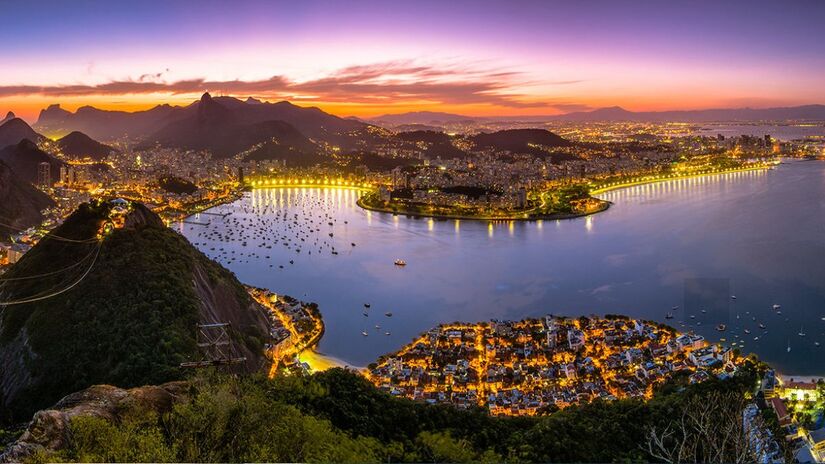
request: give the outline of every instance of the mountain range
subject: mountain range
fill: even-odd
[[[650,112],[635,112],[626,110],[620,107],[611,107],[598,109],[587,112],[575,112],[552,117],[556,120],[579,121],[624,121],[647,122],[724,122],[747,121],[775,121],[798,120],[825,120],[825,105],[806,105],[802,106],[769,108],[760,109],[748,108],[666,111]]]
[[[383,124],[396,126],[403,125],[417,124],[438,126],[439,124],[460,122],[465,121],[471,121],[477,119],[473,117],[443,112],[423,111],[416,111],[397,114],[387,114],[367,119],[368,122],[373,122],[380,125]]]
[[[306,132],[319,135],[325,124],[334,127],[339,121],[331,121],[325,116],[316,114],[311,116],[294,112],[294,107],[284,105],[269,107],[261,103],[250,103],[220,97],[216,99],[206,93],[196,104],[190,107],[185,115],[146,138],[142,146],[157,144],[168,147],[193,150],[209,150],[218,157],[228,157],[255,146],[258,158],[263,157],[262,153],[269,153],[274,158],[280,154],[287,155],[290,150],[297,155],[308,155],[318,151],[318,147],[293,125],[281,119],[267,119],[276,116],[286,117],[301,125]],[[274,150],[261,151],[264,145],[273,145],[279,148],[282,153],[275,153]]]
[[[825,105],[815,104],[799,106],[757,109],[751,108],[661,111],[633,112],[617,106],[555,115],[475,117],[449,113],[429,112],[412,112],[383,115],[369,119],[372,123],[394,127],[419,124],[438,126],[442,124],[468,121],[487,122],[519,121],[524,122],[569,121],[589,122],[610,121],[655,122],[723,122],[748,121],[825,120]]]
[[[186,106],[159,105],[149,110],[132,112],[101,110],[87,105],[73,113],[61,108],[58,103],[42,110],[33,128],[45,133],[67,133],[75,130],[83,132],[98,140],[113,140],[123,136],[151,142],[168,134],[174,125],[181,124],[191,127],[195,123],[207,123],[219,121],[236,125],[247,125],[274,120],[283,121],[293,126],[306,137],[322,139],[331,138],[348,131],[364,129],[368,124],[355,120],[339,118],[313,107],[300,107],[285,101],[271,103],[249,98],[243,101],[232,97],[213,97],[207,92],[200,99]]]

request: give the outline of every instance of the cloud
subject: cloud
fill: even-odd
[[[531,100],[518,92],[521,74],[513,71],[481,69],[452,64],[440,66],[424,65],[409,61],[391,61],[382,63],[346,67],[316,79],[297,81],[281,75],[276,75],[266,79],[247,81],[237,80],[211,81],[200,78],[168,82],[162,79],[167,71],[143,74],[134,79],[118,80],[92,85],[83,84],[38,86],[28,85],[12,85],[0,86],[0,97],[39,95],[51,97],[71,97],[96,95],[159,94],[180,95],[208,91],[231,95],[254,95],[258,97],[329,102],[379,104],[425,101],[444,104],[488,104],[512,108],[553,107],[545,102]]]
[[[587,104],[571,103],[550,103],[549,106],[560,111],[565,112],[572,112],[589,111],[595,108]]]

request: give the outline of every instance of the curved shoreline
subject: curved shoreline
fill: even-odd
[[[480,216],[451,215],[437,214],[416,213],[407,211],[395,210],[387,208],[382,208],[366,205],[359,198],[356,202],[357,206],[368,211],[408,216],[415,218],[446,219],[495,222],[493,221],[522,221],[559,220],[574,219],[584,217],[602,212],[608,209],[613,203],[603,200],[600,208],[594,211],[582,213],[575,213],[539,216],[531,216],[527,217],[521,216],[508,216],[502,217]]]
[[[638,181],[619,184],[595,189],[589,193],[596,195],[610,191],[642,185],[686,179],[720,175],[739,172],[744,172],[769,169],[772,169],[780,163],[771,163],[769,164],[743,168],[731,169],[715,172],[711,172],[662,178],[642,180]]]

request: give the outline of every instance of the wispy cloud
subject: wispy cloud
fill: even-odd
[[[300,81],[281,75],[259,80],[236,80],[212,81],[200,78],[174,81],[163,80],[168,69],[162,72],[146,73],[136,78],[91,85],[82,84],[38,86],[34,85],[12,85],[0,86],[0,97],[39,95],[51,97],[71,97],[96,95],[113,96],[144,94],[159,94],[180,95],[207,91],[239,96],[254,95],[259,97],[328,102],[379,104],[425,101],[446,104],[488,104],[512,108],[551,107],[555,106],[528,97],[517,90],[524,82],[521,73],[498,69],[480,69],[455,64],[440,66],[418,64],[411,61],[392,61],[381,63],[346,67],[316,79]],[[564,81],[557,84],[566,85],[576,81]]]

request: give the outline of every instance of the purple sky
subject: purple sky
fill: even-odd
[[[0,110],[13,110],[30,119],[46,104],[58,102],[71,109],[84,104],[123,109],[143,108],[162,102],[185,104],[204,91],[277,100],[286,99],[343,114],[366,115],[414,110],[441,110],[476,115],[511,114],[545,114],[615,105],[637,110],[790,105],[825,102],[825,1],[794,2],[726,1],[722,2],[616,1],[469,2],[385,1],[356,2],[150,2],[4,2],[0,7],[6,20],[0,30]]]

